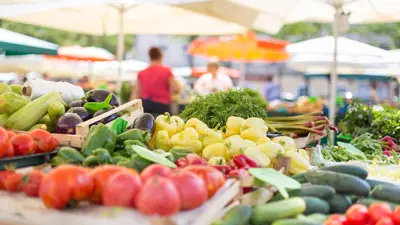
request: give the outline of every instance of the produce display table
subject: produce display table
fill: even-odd
[[[145,225],[201,225],[210,224],[220,213],[224,208],[239,192],[239,182],[232,180],[227,180],[226,184],[210,200],[200,207],[194,210],[181,212],[169,218],[149,217],[142,214],[134,210],[128,209],[88,205],[82,205],[77,208],[63,211],[49,210],[45,208],[40,199],[28,197],[21,193],[17,193],[13,194],[8,192],[0,191],[0,224],[3,225],[91,225],[126,225],[136,224]]]

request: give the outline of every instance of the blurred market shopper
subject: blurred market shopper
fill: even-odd
[[[149,51],[150,62],[150,66],[144,70],[140,71],[138,74],[135,90],[133,94],[133,98],[141,98],[143,103],[143,107],[145,112],[150,113],[156,116],[160,114],[164,114],[166,112],[170,112],[171,95],[179,93],[181,86],[179,82],[175,79],[170,68],[167,67],[162,64],[163,55],[160,48],[156,47],[152,47]]]
[[[268,102],[271,102],[275,100],[280,100],[281,98],[281,93],[279,85],[273,81],[273,76],[271,75],[267,75],[266,80],[267,82],[264,88],[264,95]]]
[[[233,87],[233,83],[229,76],[220,72],[219,69],[219,60],[216,58],[211,58],[208,63],[207,68],[208,72],[202,75],[196,82],[194,88],[197,93],[201,95],[206,95],[210,93],[213,93],[221,91],[225,91]]]

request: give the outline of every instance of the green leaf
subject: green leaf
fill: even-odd
[[[338,146],[342,147],[345,151],[355,157],[360,159],[367,160],[367,159],[363,152],[358,149],[352,145],[347,143],[341,142],[337,142]]]
[[[112,122],[111,127],[112,130],[116,131],[116,132],[118,135],[124,132],[125,131],[128,124],[128,122],[122,118],[121,119],[120,117],[116,119]]]
[[[132,147],[137,154],[141,157],[155,163],[169,167],[174,168],[178,167],[172,162],[166,158],[162,155],[158,153],[152,151],[137,145],[132,145]]]
[[[111,98],[112,100],[112,94],[111,92],[103,102],[89,102],[85,103],[83,107],[88,110],[92,112],[96,112],[102,109],[107,109],[111,107],[110,103],[109,105]]]
[[[287,189],[293,190],[294,189],[299,189],[301,188],[301,184],[295,180],[273,169],[269,168],[252,168],[248,170],[250,174],[259,180],[276,187],[280,193],[285,199],[289,198],[289,196],[286,190]]]

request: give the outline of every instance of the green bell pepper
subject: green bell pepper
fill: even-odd
[[[139,172],[143,171],[146,167],[152,164],[152,162],[141,157],[136,153],[135,153],[131,155],[130,159],[123,159],[116,164],[122,166],[126,167],[131,168]]]
[[[193,151],[179,148],[173,148],[168,151],[172,154],[174,161],[172,162],[174,162],[181,158],[185,158],[188,154],[194,154],[194,152]]]
[[[57,154],[57,156],[52,159],[51,163],[53,166],[57,166],[63,164],[82,164],[82,163],[85,159],[85,157],[77,150],[73,148],[69,147],[64,147],[60,148]]]
[[[137,140],[145,144],[149,142],[151,138],[151,134],[147,131],[143,131],[138,129],[133,129],[126,131],[123,133],[118,135],[117,142],[119,144],[125,143],[124,142],[124,141],[129,140]]]
[[[147,148],[147,146],[138,140],[127,140],[123,142],[123,145],[125,149],[130,146],[134,145],[138,145],[143,147],[146,148]]]
[[[99,165],[108,164],[112,164],[113,162],[113,160],[108,150],[102,148],[98,148],[92,152],[92,155],[88,156],[83,163],[84,166],[89,167]]]
[[[114,151],[116,144],[117,137],[117,133],[113,130],[110,129],[110,128],[103,124],[99,124],[91,127],[88,136],[85,141],[82,147],[83,154],[87,156],[92,155],[92,152],[96,149],[101,148],[106,149],[110,154]]]

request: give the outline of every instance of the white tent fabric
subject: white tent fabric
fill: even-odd
[[[55,44],[38,39],[18,33],[14,32],[1,28],[0,29],[0,42],[17,44],[29,46],[42,48],[51,49],[57,50],[59,46]]]
[[[330,36],[317,38],[296,43],[288,45],[286,48],[290,55],[288,66],[296,70],[308,73],[312,72],[313,73],[328,73],[332,70],[334,43],[334,37]],[[360,42],[349,39],[340,36],[337,41],[337,69],[339,74],[344,74],[363,73],[362,70],[370,68],[381,68],[386,67],[391,63],[387,58],[389,55],[388,51]]]

